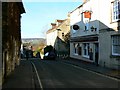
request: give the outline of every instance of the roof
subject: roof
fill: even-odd
[[[72,13],[79,8],[82,7],[84,3],[83,4],[77,7],[77,8],[70,12],[70,15]]]
[[[62,19],[62,23],[55,27],[51,29],[50,29],[46,32],[47,34],[53,31],[54,31],[66,21],[67,19],[63,20]]]
[[[79,6],[77,8],[70,12],[70,14],[76,10],[81,7],[89,1],[89,0],[85,2],[84,2]]]
[[[15,2],[18,4],[20,11],[21,14],[26,13],[22,2]]]
[[[51,23],[51,25],[56,25],[56,23]]]
[[[61,23],[65,20],[56,20],[57,22],[61,22]]]

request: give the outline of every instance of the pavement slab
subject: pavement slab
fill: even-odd
[[[33,75],[32,66],[30,62],[31,61],[26,61],[28,60],[24,61],[21,61],[21,64],[15,68],[15,69],[11,74],[5,81],[5,83],[4,83],[2,88],[4,89],[7,88],[30,88],[30,89],[34,88],[34,84]]]

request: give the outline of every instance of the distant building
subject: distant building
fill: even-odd
[[[28,50],[33,52],[33,57],[36,57],[36,55],[39,51],[40,54],[44,54],[42,53],[43,51],[42,50],[46,45],[46,39],[42,38],[22,38],[21,51],[21,57],[23,57],[24,59],[26,52],[27,48]],[[28,56],[31,57],[31,56],[32,55]]]
[[[15,66],[20,64],[20,55],[21,39],[21,14],[25,13],[25,8],[24,10],[23,3],[21,2],[2,2],[2,66],[3,64],[2,68],[3,80],[15,69]]]
[[[65,38],[64,37],[70,32],[69,21],[69,17],[68,19],[62,20],[56,20],[55,23],[51,23],[52,26],[53,27],[46,32],[47,40],[47,45],[52,45],[55,49],[58,55],[65,54],[69,54],[69,45],[68,47],[65,41]]]
[[[71,33],[70,46],[70,57],[86,61],[95,63],[105,67],[113,68],[118,69],[118,68],[120,64],[120,42],[119,44],[120,36],[119,27],[120,13],[118,13],[120,10],[120,1],[118,0],[83,0],[83,4],[81,5],[71,12],[70,13],[70,24],[71,28],[70,33]],[[106,8],[103,8],[104,7]]]

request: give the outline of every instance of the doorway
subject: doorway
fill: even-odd
[[[99,54],[99,44],[97,43],[95,43],[95,63],[98,67]]]

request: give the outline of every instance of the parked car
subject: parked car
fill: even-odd
[[[43,58],[43,59],[50,60],[55,60],[56,56],[55,52],[51,51],[52,52],[46,52]]]
[[[55,59],[57,55],[56,56],[56,52],[55,48],[52,47],[54,46],[49,45],[45,47],[44,50],[44,55],[43,59],[48,59],[55,60]]]

